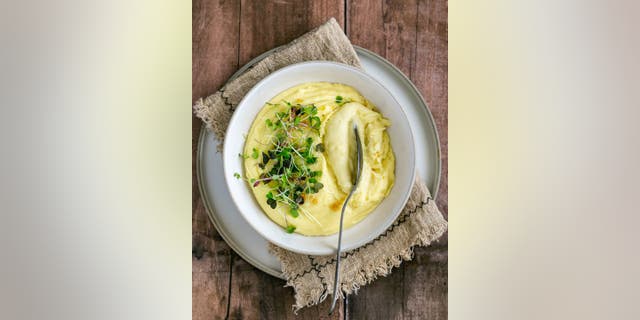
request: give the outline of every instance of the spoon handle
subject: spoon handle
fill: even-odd
[[[336,258],[336,263],[334,279],[333,294],[333,299],[331,307],[329,313],[330,316],[335,308],[338,297],[338,291],[339,275],[341,256],[340,258],[341,249],[341,245],[343,229],[343,224],[344,214],[348,203],[351,197],[355,191],[357,187],[359,182],[363,164],[363,152],[360,137],[359,137],[357,125],[354,122],[354,131],[356,140],[357,160],[357,166],[355,180],[351,190],[343,204],[341,212],[340,221],[338,244]]]

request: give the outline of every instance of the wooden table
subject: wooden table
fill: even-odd
[[[448,64],[447,55],[448,39],[447,0],[374,1],[330,0],[251,1],[193,0],[193,36],[192,95],[193,101],[216,91],[240,67],[256,56],[276,46],[284,44],[333,17],[337,19],[353,43],[378,53],[400,68],[420,90],[434,115],[441,140],[443,172],[437,203],[447,217],[447,98]],[[357,295],[348,296],[331,318],[327,316],[331,298],[318,306],[302,309],[296,317],[292,312],[293,290],[284,286],[284,281],[266,274],[250,265],[233,252],[218,234],[209,220],[198,191],[195,170],[195,153],[201,122],[194,117],[192,128],[193,176],[193,211],[192,306],[193,319],[282,319],[286,318],[315,319],[447,319],[447,235],[428,248],[416,248],[414,260],[404,263],[390,275],[360,289]]]

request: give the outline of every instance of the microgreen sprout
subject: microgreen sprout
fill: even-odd
[[[249,181],[254,188],[262,184],[270,187],[265,197],[266,203],[270,208],[275,209],[279,206],[285,206],[284,217],[287,232],[292,233],[296,227],[287,222],[287,216],[297,218],[301,214],[319,224],[316,219],[301,207],[305,203],[305,199],[309,194],[318,193],[324,186],[317,180],[322,174],[322,170],[315,170],[310,166],[318,162],[318,153],[324,152],[324,145],[315,141],[319,139],[322,122],[318,114],[318,108],[313,104],[295,104],[284,100],[279,104],[266,103],[275,107],[273,117],[265,120],[265,126],[273,131],[269,139],[267,150],[259,150],[254,147],[251,157],[257,160],[257,165],[262,171],[259,177]]]

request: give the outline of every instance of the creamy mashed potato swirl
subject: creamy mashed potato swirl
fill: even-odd
[[[309,165],[314,170],[321,170],[322,174],[318,179],[324,186],[319,192],[306,195],[304,203],[299,207],[300,215],[295,218],[288,214],[289,210],[285,205],[279,205],[273,210],[266,202],[266,195],[272,189],[266,184],[250,185],[259,204],[271,220],[284,227],[291,225],[295,226],[295,232],[311,236],[328,235],[338,232],[341,207],[352,186],[352,180],[355,173],[355,139],[352,127],[354,122],[358,125],[364,149],[363,169],[360,182],[345,212],[344,227],[348,228],[362,220],[388,195],[394,183],[395,160],[389,137],[385,129],[391,125],[369,102],[352,87],[335,83],[318,82],[299,85],[282,92],[266,103],[254,121],[247,137],[244,149],[246,155],[252,154],[253,150],[266,150],[271,143],[273,130],[267,126],[266,121],[284,108],[282,101],[305,105],[315,104],[321,124],[317,140],[324,145],[324,150],[319,155],[316,163]],[[259,167],[260,158],[247,157],[244,162],[246,180],[258,179],[264,170]],[[342,97],[342,103],[336,102],[336,97]]]

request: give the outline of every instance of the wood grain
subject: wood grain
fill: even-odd
[[[322,303],[316,306],[305,308],[299,311],[297,315],[292,312],[292,306],[294,303],[294,292],[292,288],[288,287],[284,287],[285,282],[264,273],[256,269],[241,259],[234,259],[233,273],[231,287],[230,319],[340,319],[344,319],[343,309],[340,303],[337,307],[337,311],[331,316],[327,315],[330,305],[330,300],[329,298]]]
[[[192,11],[192,96],[194,100],[216,92],[238,68],[239,30],[240,2],[231,0],[193,0]],[[193,126],[199,128],[201,123],[200,120],[193,122]]]
[[[403,302],[402,306],[403,312],[403,319],[447,319],[448,311],[448,253],[447,246],[442,244],[435,244],[428,248],[418,248],[415,253],[413,260],[405,263],[402,268],[403,272]]]
[[[195,166],[197,143],[202,123],[193,116],[192,121],[192,208],[192,244],[193,248],[192,267],[192,319],[225,319],[228,310],[231,269],[231,264],[234,253],[218,234],[209,220],[198,189]],[[215,92],[238,67],[239,3],[235,1],[218,1],[194,0],[192,10],[192,102],[201,97]]]
[[[447,219],[448,217],[448,96],[448,7],[447,1],[443,0],[434,1],[420,0],[418,6],[416,54],[411,75],[411,80],[419,89],[427,102],[435,120],[440,139],[442,163],[442,176],[438,195],[436,203]]]
[[[353,44],[369,49],[386,58],[409,77],[416,52],[416,16],[417,2],[414,0],[387,2],[382,1],[378,2],[356,0],[350,2],[348,17],[348,28],[347,33]]]
[[[440,139],[442,166],[442,176],[438,195],[436,202],[447,220],[448,218],[448,90],[448,21],[447,17],[448,5],[446,1],[433,1],[419,0],[417,9],[416,42],[416,50],[415,61],[412,65],[411,80],[418,87],[429,106],[437,127]],[[448,304],[448,231],[437,243],[427,248],[422,247],[414,249],[414,260],[404,265],[404,282],[405,292],[404,317],[410,319],[446,319]]]
[[[333,17],[343,26],[344,20],[344,0],[310,0],[302,1],[292,0],[270,1],[249,1],[243,0],[241,7],[240,40],[240,62],[242,66],[258,55],[273,48],[287,43]]]
[[[395,270],[386,277],[378,279],[364,287],[362,287],[356,295],[349,295],[347,314],[348,312],[348,319],[401,319],[403,316],[403,309],[402,309],[404,297],[404,269],[400,268]]]
[[[448,213],[447,161],[448,157],[447,118],[447,32],[447,0],[372,1],[360,0],[344,0],[296,1],[292,0],[254,1],[193,0],[193,59],[192,80],[193,100],[215,92],[238,67],[265,51],[288,42],[334,16],[343,27],[353,43],[373,51],[387,58],[412,80],[425,98],[435,119],[441,141],[443,173],[437,203],[446,217]],[[193,173],[193,212],[192,216],[193,238],[193,319],[447,319],[447,235],[428,248],[416,248],[413,261],[406,262],[386,278],[382,278],[360,289],[358,295],[351,295],[332,317],[327,317],[331,297],[319,306],[302,309],[296,317],[291,311],[294,300],[292,288],[284,287],[285,283],[254,268],[234,253],[217,233],[208,218],[198,191],[195,173],[195,150],[202,123],[194,117],[192,129]]]

